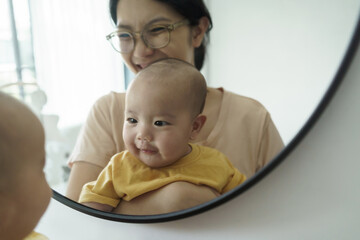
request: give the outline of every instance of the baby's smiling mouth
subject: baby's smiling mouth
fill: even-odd
[[[151,154],[156,154],[157,152],[157,151],[149,149],[138,149],[143,153],[148,154],[153,155]]]
[[[148,145],[150,144],[141,144],[140,146],[136,146],[139,151],[146,154],[156,154],[158,152],[157,149],[151,146]]]

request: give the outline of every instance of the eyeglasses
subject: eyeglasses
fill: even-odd
[[[135,40],[134,36],[135,34],[139,35],[147,47],[154,49],[158,49],[167,46],[170,41],[170,33],[177,28],[183,25],[189,24],[189,21],[187,19],[168,25],[151,25],[146,27],[140,32],[128,32],[119,30],[111,33],[105,37],[111,44],[113,48],[117,51],[121,53],[128,53],[132,51],[135,45]]]

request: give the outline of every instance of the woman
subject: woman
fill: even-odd
[[[118,30],[107,36],[109,40],[115,42],[114,48],[120,52],[127,66],[135,73],[156,60],[169,57],[181,59],[190,63],[201,69],[205,54],[206,36],[212,25],[210,14],[201,0],[188,0],[184,1],[168,0],[110,0],[110,12]],[[236,167],[249,178],[273,158],[283,147],[283,143],[266,109],[257,101],[228,92],[223,89],[208,88],[205,107],[203,112],[207,120],[201,132],[193,142],[215,148],[226,154]],[[82,187],[85,183],[95,180],[100,172],[106,165],[112,155],[123,150],[122,132],[124,99],[124,93],[110,93],[97,101],[93,107],[83,128],[73,153],[70,159],[71,172],[67,192],[68,197],[77,201]],[[144,195],[129,202],[123,202],[117,212],[131,214],[147,214],[146,209],[156,207],[157,199],[165,197],[174,192],[189,191],[195,195],[201,192],[201,196],[206,196],[200,203],[218,196],[214,190],[206,187],[193,185],[189,183],[181,183],[167,186],[159,190]]]

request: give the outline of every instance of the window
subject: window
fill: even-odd
[[[2,0],[0,12],[0,89],[18,98],[26,100],[29,95],[28,93],[34,89],[36,76],[32,43],[32,33],[28,2],[23,0]]]
[[[89,0],[73,0],[69,1],[57,0],[0,0],[0,91],[4,91],[28,103],[43,123],[46,135],[47,166],[45,168],[47,179],[51,186],[61,190],[66,174],[61,170],[67,167],[66,161],[74,146],[78,133],[86,118],[91,107],[97,99],[111,91],[125,92],[124,67],[120,54],[114,51],[107,41],[105,37],[114,27],[110,19],[107,1]]]

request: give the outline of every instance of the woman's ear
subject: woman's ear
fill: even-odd
[[[191,136],[190,134],[190,139],[192,140],[196,139],[197,136],[204,125],[206,121],[206,116],[201,114],[197,116],[193,122],[192,127]]]
[[[208,29],[209,25],[209,20],[208,18],[204,16],[205,17],[200,18],[199,23],[197,26],[193,26],[192,31],[192,44],[194,48],[196,48],[200,46],[203,40],[205,34]]]

